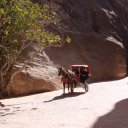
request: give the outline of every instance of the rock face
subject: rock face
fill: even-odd
[[[28,94],[29,93],[44,91],[50,91],[58,89],[60,84],[60,80],[57,75],[57,70],[54,65],[61,65],[68,69],[69,69],[71,64],[89,64],[92,75],[90,81],[100,81],[118,79],[123,77],[127,74],[128,56],[128,0],[62,0],[62,3],[57,3],[70,15],[64,22],[69,28],[68,32],[72,39],[72,42],[68,45],[66,45],[61,48],[51,48],[46,51],[46,55],[38,57],[31,66],[28,67],[27,70],[21,73],[15,77],[14,85],[12,87],[12,93],[16,95]],[[27,54],[32,52],[34,49],[29,49]],[[49,61],[48,56],[50,59]]]
[[[97,81],[117,79],[124,77],[127,72],[127,67],[128,59],[127,55],[128,43],[128,38],[127,40],[128,34],[128,22],[127,24],[128,18],[128,2],[127,0],[121,1],[123,0],[85,0],[63,0],[63,2],[61,6],[69,13],[69,17],[65,22],[66,25],[69,26],[69,34],[72,38],[72,43],[69,45],[67,45],[60,49],[58,48],[54,48],[50,49],[47,53],[52,61],[56,64],[60,64],[64,66],[65,67],[69,68],[71,64],[88,64],[90,65],[92,77],[91,78],[92,81]]]
[[[23,72],[18,73],[14,78],[14,80],[13,84],[11,88],[11,95],[23,95],[35,93],[42,92],[44,92],[56,90],[61,88],[62,86],[60,79],[58,76],[58,71],[56,67],[51,63],[49,59],[45,53],[38,55],[34,60],[34,62],[30,63]],[[35,51],[39,48],[32,46],[26,50],[24,54],[26,59],[30,59],[30,58],[34,52]],[[18,67],[23,66],[21,65],[15,65]]]

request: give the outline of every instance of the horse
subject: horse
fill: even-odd
[[[73,93],[74,89],[75,86],[76,88],[76,82],[77,82],[74,76],[73,77],[73,72],[72,74],[69,70],[65,70],[63,67],[59,67],[61,68],[58,68],[58,76],[62,76],[62,77],[61,81],[63,82],[63,94],[65,94],[65,86],[67,83],[68,87],[68,93],[71,89],[71,93]]]

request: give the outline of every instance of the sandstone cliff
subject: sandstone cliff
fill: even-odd
[[[127,36],[128,38],[128,22],[127,24],[128,18],[128,1],[126,0],[122,1],[122,0],[81,0],[82,1],[76,0],[63,0],[63,2],[62,7],[69,13],[69,17],[65,22],[66,25],[69,26],[70,34],[72,38],[72,43],[60,49],[54,48],[50,49],[47,53],[52,61],[55,63],[60,64],[64,66],[70,68],[68,67],[72,64],[89,64],[91,69],[92,78],[90,79],[95,80],[103,80],[118,79],[124,77],[127,71],[127,66],[128,58],[127,56],[128,42]]]
[[[90,65],[91,72],[92,76],[90,80],[93,81],[100,81],[118,79],[123,78],[127,74],[128,56],[128,22],[127,24],[128,18],[128,0],[62,0],[62,3],[58,3],[65,11],[69,16],[63,23],[68,26],[68,34],[72,37],[72,42],[68,45],[66,45],[61,48],[51,48],[47,50],[45,56],[40,55],[37,59],[33,65],[28,67],[27,70],[17,76],[16,76],[14,85],[12,88],[13,94],[24,94],[43,91],[51,91],[57,89],[60,84],[58,79],[56,66],[61,65],[69,69],[71,64],[86,64]]]

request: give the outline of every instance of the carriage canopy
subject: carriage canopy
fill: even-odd
[[[81,72],[85,67],[89,75],[90,70],[88,65],[71,65],[72,71],[77,70],[80,72]]]

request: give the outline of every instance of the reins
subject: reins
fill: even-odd
[[[70,79],[70,81],[72,81],[76,80],[74,76],[67,70],[62,67],[60,68],[59,69],[61,73],[58,73],[64,75],[62,76],[67,78]]]

